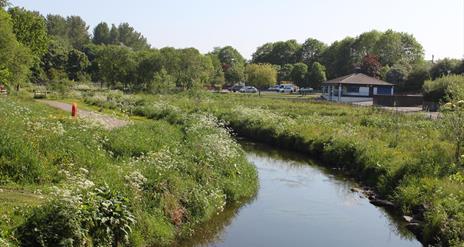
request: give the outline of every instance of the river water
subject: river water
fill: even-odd
[[[354,246],[358,247],[369,246],[384,247],[422,246],[406,229],[391,216],[382,209],[371,205],[368,200],[360,194],[350,190],[357,185],[342,176],[334,175],[334,172],[317,165],[303,156],[294,153],[281,151],[262,145],[244,142],[241,144],[247,153],[247,157],[258,169],[260,184],[258,195],[243,207],[231,207],[202,227],[191,239],[179,245],[184,247],[213,246],[223,247],[230,246],[236,247],[309,246]]]

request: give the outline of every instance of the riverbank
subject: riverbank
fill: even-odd
[[[286,149],[301,152],[320,160],[329,167],[343,171],[375,191],[377,195],[394,203],[396,212],[412,217],[416,232],[420,232],[420,240],[424,243],[440,243],[446,245],[459,245],[464,238],[464,213],[463,175],[462,168],[453,164],[453,145],[443,138],[438,122],[425,118],[421,115],[408,115],[382,111],[375,108],[364,108],[321,102],[294,102],[277,99],[264,99],[248,95],[228,95],[196,94],[198,95],[128,96],[134,104],[125,106],[125,113],[130,109],[135,114],[155,119],[170,119],[176,121],[177,112],[206,112],[212,114],[226,122],[238,135]],[[118,110],[118,97],[109,98],[89,95],[86,99],[87,104],[113,106]]]
[[[33,101],[9,97],[0,99],[0,190],[0,245],[13,246],[56,246],[64,241],[72,241],[76,246],[90,242],[103,245],[114,244],[136,246],[158,245],[169,246],[176,239],[189,237],[198,225],[212,218],[230,204],[242,204],[255,194],[258,186],[255,168],[247,161],[243,151],[217,119],[212,116],[203,114],[188,114],[182,123],[175,124],[162,120],[136,120],[109,128],[90,118],[73,119],[66,113]]]

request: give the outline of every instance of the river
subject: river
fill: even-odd
[[[367,246],[385,247],[390,246],[401,247],[422,245],[397,220],[382,209],[374,206],[360,194],[350,190],[357,185],[349,179],[330,170],[317,165],[306,157],[295,153],[280,151],[264,145],[242,142],[243,147],[247,154],[248,159],[256,166],[259,174],[260,188],[256,197],[242,207],[230,207],[218,216],[200,228],[192,238],[179,245],[185,247],[212,246],[222,247],[297,246],[354,246],[358,247]]]

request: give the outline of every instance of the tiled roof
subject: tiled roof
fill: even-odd
[[[391,86],[395,85],[372,77],[371,77],[361,73],[356,73],[354,74],[353,74],[337,78],[327,81],[323,82],[323,84],[347,84],[366,85],[378,85]]]

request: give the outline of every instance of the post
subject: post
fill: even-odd
[[[341,102],[341,98],[342,86],[340,82],[338,92],[338,102]]]
[[[73,118],[77,118],[78,110],[77,105],[76,103],[72,103],[71,115]]]

